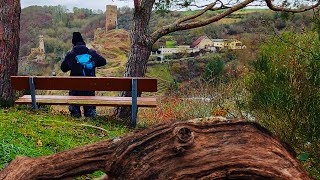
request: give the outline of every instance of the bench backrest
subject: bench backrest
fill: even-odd
[[[92,90],[97,91],[132,91],[132,78],[128,77],[68,77],[60,76],[62,77],[50,76],[33,76],[33,81],[36,89],[41,90],[75,90],[88,91]],[[149,78],[134,78],[137,79],[137,92],[157,92],[157,79]],[[29,79],[31,78],[28,76],[11,76],[12,88],[16,90],[29,90],[30,88]]]

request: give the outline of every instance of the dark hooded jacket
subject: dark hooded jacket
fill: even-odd
[[[83,69],[81,65],[82,64],[77,63],[76,57],[77,55],[86,54],[90,54],[92,57],[93,62],[94,60],[95,67],[99,67],[102,66],[106,65],[106,59],[104,58],[100,55],[94,50],[90,49],[87,48],[84,42],[78,42],[72,49],[71,51],[67,53],[64,60],[61,65],[61,70],[64,72],[66,72],[70,70],[70,76],[83,76]],[[95,76],[95,68],[93,70],[93,76]]]

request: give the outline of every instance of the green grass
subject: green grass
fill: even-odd
[[[170,86],[170,85],[174,83],[174,78],[171,73],[170,71],[170,67],[165,63],[161,64],[158,64],[151,66],[148,67],[146,75],[148,77],[157,78],[158,82],[158,90],[156,94],[158,95],[162,95],[163,94],[167,91]],[[149,94],[153,96],[155,94],[153,93],[144,93],[144,95],[148,95]]]
[[[34,111],[30,111],[28,106],[17,106],[14,108],[4,109],[0,109],[0,169],[3,169],[5,165],[11,161],[17,156],[21,156],[36,157],[55,153],[87,144],[111,138],[115,138],[128,132],[128,128],[119,122],[115,122],[115,120],[105,120],[109,117],[99,117],[94,120],[83,118],[77,119],[64,115],[54,115],[43,110]],[[90,126],[95,126],[107,130],[107,132]]]
[[[146,75],[148,77],[154,77],[162,80],[168,82],[172,82],[174,81],[173,77],[170,72],[169,67],[167,64],[163,63],[164,64],[158,64],[153,66],[149,66]]]

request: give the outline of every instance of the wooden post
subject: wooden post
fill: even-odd
[[[29,83],[31,96],[32,102],[32,109],[34,110],[38,109],[36,102],[35,91],[35,86],[34,82],[33,77],[29,77]]]
[[[134,78],[132,80],[132,115],[131,126],[134,127],[136,126],[137,110],[137,80],[138,79]]]

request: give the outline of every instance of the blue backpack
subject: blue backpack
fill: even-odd
[[[78,64],[79,62],[82,66],[83,70],[83,76],[94,76],[94,71],[95,65],[93,60],[91,58],[93,57],[89,54],[80,54],[82,55],[77,55],[76,58]]]

